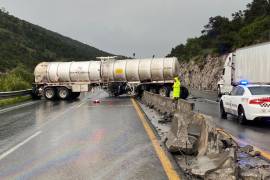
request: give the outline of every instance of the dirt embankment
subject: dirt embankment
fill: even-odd
[[[203,59],[196,60],[192,60],[188,62],[184,62],[180,63],[180,77],[182,84],[190,88],[201,90],[209,90],[216,91],[217,89],[217,83],[221,76],[224,63],[225,63],[226,55],[223,56],[217,57],[215,57],[209,56]]]

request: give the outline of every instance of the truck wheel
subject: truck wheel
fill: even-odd
[[[36,86],[33,86],[32,89],[31,96],[33,100],[40,100],[41,98],[41,97],[38,92],[38,90]]]
[[[155,88],[150,88],[150,90],[149,91],[154,94],[157,94],[157,89]]]
[[[246,124],[247,120],[245,114],[245,112],[242,106],[241,105],[238,109],[238,120],[239,124],[243,124],[242,125]]]
[[[72,92],[70,96],[71,99],[76,99],[80,96],[80,92]]]
[[[181,92],[180,97],[182,99],[187,99],[188,95],[189,97],[189,92],[187,88],[182,86],[181,88]]]
[[[227,113],[225,111],[224,106],[222,100],[220,103],[220,118],[223,119],[227,119]]]
[[[44,95],[47,100],[54,100],[56,96],[55,88],[51,87],[46,87],[44,90]]]
[[[160,95],[164,97],[169,97],[170,93],[170,91],[169,87],[163,86],[164,87],[160,87],[159,91],[159,95]]]
[[[65,100],[69,98],[70,94],[70,90],[68,88],[64,87],[58,87],[57,90],[57,94],[60,99]]]
[[[41,98],[41,96],[40,96],[36,93],[31,93],[32,100],[40,100]]]

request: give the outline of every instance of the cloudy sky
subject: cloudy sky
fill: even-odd
[[[169,53],[172,47],[185,42],[187,38],[191,37],[198,36],[204,25],[208,23],[209,17],[219,15],[230,17],[232,13],[241,9],[245,9],[246,4],[252,0],[0,0],[0,7],[3,7],[12,14],[20,18],[70,37],[98,48],[116,54],[120,54],[130,56],[135,52],[137,57],[150,57],[154,54],[157,56],[164,56]]]

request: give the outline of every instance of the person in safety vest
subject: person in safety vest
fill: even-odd
[[[181,85],[180,81],[178,77],[176,77],[174,78],[173,91],[173,98],[177,100],[178,99],[180,98],[180,94],[181,92],[180,91]]]

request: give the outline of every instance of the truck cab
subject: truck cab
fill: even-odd
[[[222,75],[219,81],[218,82],[218,96],[220,97],[225,94],[229,94],[232,90],[233,88],[232,84],[232,80],[233,62],[233,53],[230,53],[227,57],[224,65]]]

